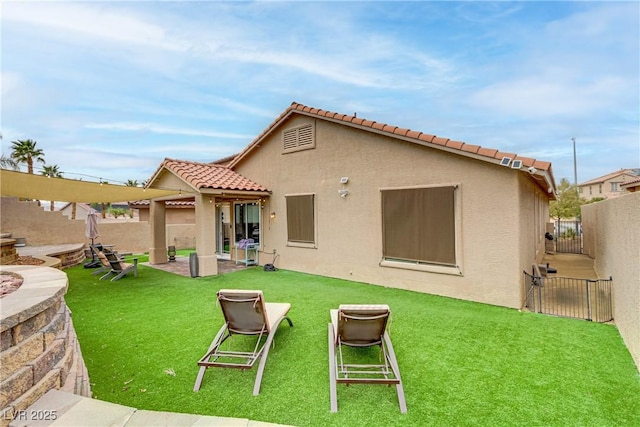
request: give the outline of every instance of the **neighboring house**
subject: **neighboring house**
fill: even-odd
[[[84,203],[76,203],[75,219],[85,221],[89,213],[91,208],[88,204]],[[59,210],[70,219],[74,219],[73,216],[73,203],[67,203]]]
[[[636,169],[621,169],[621,170],[604,175],[579,184],[578,185],[578,191],[581,197],[589,200],[595,198],[604,198],[609,199],[627,193],[627,189],[625,188],[625,184],[638,178],[640,170]]]
[[[252,238],[259,246],[259,264],[270,263],[278,256],[276,264],[280,268],[516,308],[521,306],[524,297],[522,273],[541,261],[544,254],[546,223],[549,213],[549,201],[554,198],[556,187],[550,163],[397,127],[293,103],[250,144],[227,165],[213,164],[166,159],[148,182],[149,187],[181,189],[184,199],[195,200],[196,240],[200,276],[217,274],[215,253],[220,251],[220,213],[225,205],[230,206],[232,249],[240,240]],[[150,257],[152,263],[166,262],[165,233],[167,207],[161,199],[150,203],[152,234]]]
[[[640,177],[622,184],[619,186],[624,190],[630,192],[635,192],[640,191]]]
[[[195,224],[195,204],[193,200],[186,200],[184,201],[170,201],[166,202],[166,218],[165,220],[167,224]],[[150,200],[142,200],[138,201],[129,202],[129,209],[137,209],[139,213],[139,221],[149,221],[149,215]]]

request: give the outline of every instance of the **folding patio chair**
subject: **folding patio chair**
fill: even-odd
[[[289,326],[294,326],[287,315],[290,309],[290,303],[265,303],[262,291],[256,290],[224,290],[218,291],[217,298],[221,308],[225,322],[213,340],[207,352],[197,363],[200,367],[194,387],[194,392],[200,389],[204,374],[209,367],[251,369],[257,360],[260,359],[258,370],[253,391],[254,396],[259,395],[261,382],[269,350],[279,325],[283,320],[287,320]],[[236,334],[256,337],[255,344],[252,351],[242,351],[232,350],[229,345],[224,351],[221,347],[226,340]]]
[[[329,363],[331,412],[338,412],[337,397],[337,383],[349,384],[362,383],[396,385],[396,389],[401,412],[406,413],[407,409],[400,372],[392,344],[386,329],[388,320],[391,312],[387,305],[340,305],[338,310],[330,310],[331,322],[328,326]],[[350,362],[346,360],[350,351],[342,346],[357,348],[379,346],[381,351],[380,358],[372,363],[359,363],[362,359]]]
[[[98,252],[103,250],[102,244],[98,243],[92,244],[89,245],[89,249],[91,254],[91,261],[84,264],[84,268],[98,268],[98,267],[102,268],[101,261],[97,257]],[[91,274],[96,274],[95,271]]]
[[[107,253],[110,251],[106,248],[103,248],[101,244],[94,245],[90,245],[91,250],[93,254],[95,254],[96,261],[100,266],[90,274],[94,275],[103,274],[111,271],[111,265],[106,257],[107,256],[100,257],[99,253]]]
[[[138,259],[133,257],[133,263],[128,263],[124,262],[124,259],[120,258],[113,252],[100,252],[98,255],[100,260],[104,263],[105,258],[108,262],[111,269],[99,279],[102,280],[114,275],[111,279],[112,282],[120,279],[130,272],[133,272],[135,278],[137,275],[137,269]]]

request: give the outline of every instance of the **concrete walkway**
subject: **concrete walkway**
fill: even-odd
[[[19,256],[30,256],[45,259],[50,255],[54,255],[77,250],[83,247],[85,243],[77,243],[75,244],[47,245],[43,246],[28,246],[16,248]],[[183,276],[190,277],[189,257],[177,255],[175,262],[169,262],[161,264],[151,264],[145,261],[139,264]],[[237,263],[227,258],[218,257],[218,274],[221,274],[241,270],[247,267],[243,263]],[[126,255],[125,258],[131,258],[131,255]]]
[[[33,427],[56,426],[102,427],[171,426],[181,427],[194,426],[202,427],[207,426],[234,426],[257,427],[281,426],[277,424],[253,421],[246,419],[209,416],[142,410],[60,391],[56,390],[51,390],[26,410],[14,414],[15,418],[9,425],[13,427]]]
[[[188,277],[190,277],[190,273],[189,258],[185,256],[176,256],[176,261],[159,264],[152,264],[145,262],[140,264],[153,268],[176,274]],[[243,263],[236,264],[235,262],[228,259],[218,258],[218,274],[223,274],[244,269],[246,267]]]
[[[543,262],[546,266],[548,262],[550,267],[556,269],[558,272],[549,276],[563,277],[567,277],[579,279],[600,279],[597,275],[594,269],[594,260],[588,256],[583,254],[559,253],[545,254]]]

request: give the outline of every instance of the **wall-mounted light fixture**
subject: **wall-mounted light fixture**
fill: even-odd
[[[272,220],[276,218],[276,214],[275,211],[274,211],[270,213],[270,217]]]
[[[349,190],[345,189],[340,189],[339,188],[338,193],[342,198],[346,198],[349,193]]]
[[[209,196],[209,202],[210,204],[213,203],[213,200],[211,196]]]

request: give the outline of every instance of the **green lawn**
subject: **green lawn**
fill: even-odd
[[[71,311],[96,398],[142,409],[236,417],[293,425],[510,425],[613,426],[640,425],[640,376],[615,326],[552,317],[435,296],[286,271],[264,272],[258,267],[215,277],[192,279],[141,266],[138,278],[126,277],[116,282],[100,281],[82,266],[66,270],[71,281],[66,299]],[[408,414],[400,414],[394,387],[370,385],[338,386],[339,413],[330,414],[327,350],[327,326],[330,310],[342,303],[389,303],[393,313],[390,328],[404,383]],[[198,394],[192,391],[198,368],[195,362],[204,354],[223,320],[215,299],[216,290],[223,288],[263,289],[267,302],[291,302],[292,329],[283,321],[270,352],[259,397],[251,396],[256,370],[209,369]]]

